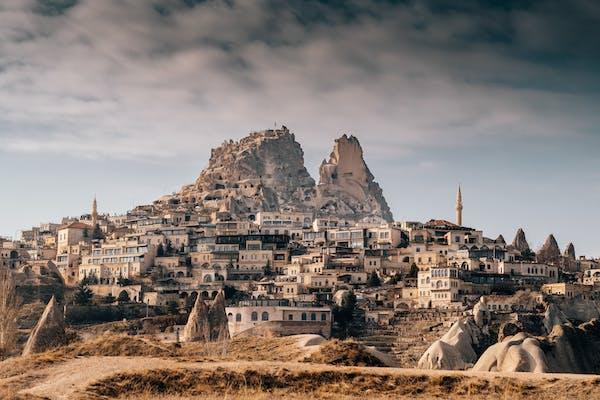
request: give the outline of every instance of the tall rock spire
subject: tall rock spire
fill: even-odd
[[[462,226],[462,213],[463,207],[462,198],[461,187],[459,184],[456,199],[456,224],[460,226]]]
[[[564,256],[570,259],[571,260],[575,260],[576,258],[575,248],[573,244],[574,243],[569,243],[566,249],[565,248]]]
[[[556,264],[560,260],[561,254],[559,247],[555,238],[551,233],[547,238],[541,249],[537,252],[537,261],[541,263],[549,263]]]
[[[323,160],[319,169],[320,177],[317,189],[317,213],[323,216],[330,215],[356,220],[372,217],[380,218],[389,222],[393,221],[393,216],[385,199],[381,188],[370,171],[363,157],[363,150],[357,138],[353,136],[344,135],[336,140],[328,160]]]
[[[45,351],[64,344],[65,340],[65,329],[63,309],[59,305],[54,296],[52,297],[31,333],[25,346],[22,355],[24,356]]]
[[[517,250],[521,252],[525,251],[530,250],[529,244],[528,243],[524,232],[522,228],[519,228],[516,233],[516,234],[512,243],[512,246]]]

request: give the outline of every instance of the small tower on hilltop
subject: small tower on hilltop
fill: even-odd
[[[92,226],[94,227],[98,224],[98,220],[97,203],[96,196],[94,196],[92,207]]]
[[[460,226],[462,226],[462,212],[463,208],[462,197],[461,188],[459,184],[456,199],[456,224]]]

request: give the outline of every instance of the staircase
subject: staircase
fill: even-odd
[[[411,319],[395,319],[390,322],[390,325],[366,325],[362,336],[360,336],[360,342],[367,346],[371,346],[384,353],[391,355],[397,362],[400,367],[413,368],[417,366],[418,361],[422,355],[433,342],[445,334],[456,317],[449,317],[447,318],[426,318],[413,320]]]

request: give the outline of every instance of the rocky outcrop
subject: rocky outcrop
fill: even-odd
[[[459,320],[454,323],[448,332],[438,340],[431,344],[431,345],[422,356],[418,363],[418,368],[427,369],[462,370],[469,368],[477,361],[477,356],[476,349],[483,335],[482,331],[471,318]]]
[[[368,217],[378,217],[386,221],[393,221],[393,216],[385,199],[381,188],[372,175],[364,160],[362,147],[356,137],[344,135],[336,140],[333,150],[328,160],[323,160],[320,169],[320,179],[317,188],[317,212],[321,215],[333,215],[349,219],[356,220]]]
[[[365,163],[361,146],[354,136],[343,136],[337,140],[328,161],[324,160],[320,169],[320,182],[317,186],[305,167],[303,150],[293,134],[285,127],[278,129],[255,132],[235,142],[231,140],[212,150],[208,166],[201,173],[194,184],[184,186],[178,193],[161,197],[153,206],[160,210],[192,211],[216,219],[251,218],[259,211],[301,212],[316,213],[354,220],[372,218],[393,221],[392,214],[379,186]]]
[[[541,248],[537,253],[537,261],[541,263],[550,263],[555,264],[559,262],[561,257],[561,253],[558,245],[556,240],[552,234],[550,234]]]
[[[564,255],[564,257],[570,260],[575,260],[576,258],[575,248],[573,244],[574,243],[569,243],[565,250]]]
[[[595,319],[575,327],[568,323],[555,325],[546,337],[535,338],[523,332],[506,338],[502,341],[488,348],[473,367],[473,371],[518,372],[592,373],[597,374],[600,370],[600,322]]]
[[[554,328],[555,326],[563,324],[569,323],[569,321],[565,314],[560,310],[560,308],[553,303],[547,305],[544,315],[543,323],[546,333],[550,333]]]
[[[210,211],[226,212],[240,216],[248,216],[260,211],[311,211],[314,205],[315,183],[305,167],[303,150],[293,134],[285,126],[280,129],[256,132],[236,142],[231,140],[212,150],[208,166],[202,172],[194,184],[183,187],[180,192],[172,196],[165,196],[159,202],[175,204],[187,204]]]
[[[503,341],[507,337],[516,335],[518,333],[523,331],[523,327],[519,323],[515,321],[506,321],[499,326],[498,333],[498,342]]]
[[[60,346],[64,344],[66,339],[64,319],[63,311],[53,296],[47,305],[38,322],[32,331],[22,353],[24,356],[31,354],[38,353]]]
[[[474,305],[473,310],[473,316],[475,324],[479,327],[482,328],[488,324],[491,319],[491,313],[487,304],[487,300],[485,296],[481,296],[478,302]]]
[[[502,341],[489,347],[477,361],[473,367],[472,371],[493,372],[533,372],[540,373],[549,372],[549,367],[544,353],[541,349],[539,341],[525,333],[521,332],[513,336],[508,337]]]
[[[586,373],[592,373],[596,374],[600,372],[600,320],[594,319],[575,327],[570,324],[555,325],[547,340],[550,345],[547,355],[551,372]]]
[[[516,234],[512,243],[512,247],[521,252],[524,252],[530,250],[530,248],[528,242],[527,242],[525,234],[522,228],[519,228],[516,233]]]
[[[201,341],[203,342],[210,341],[210,330],[208,314],[208,308],[203,300],[198,295],[194,306],[189,315],[188,320],[183,330],[182,341],[187,342]]]
[[[186,342],[200,341],[205,342],[223,341],[230,338],[228,324],[228,319],[226,314],[224,293],[221,289],[209,307],[199,296],[188,318],[188,321],[184,329],[182,340]]]
[[[225,307],[225,298],[223,290],[220,290],[210,307],[208,313],[208,318],[210,329],[210,341],[221,341],[229,339],[230,337],[228,325],[228,320]]]

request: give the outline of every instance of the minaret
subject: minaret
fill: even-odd
[[[98,224],[98,220],[97,203],[96,196],[94,196],[94,198],[92,208],[92,226],[94,227]]]
[[[463,207],[461,189],[460,185],[459,184],[456,199],[456,224],[460,226],[462,226],[462,213]]]

